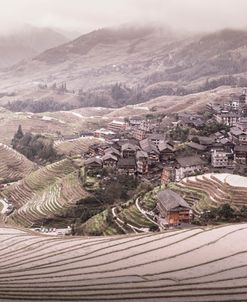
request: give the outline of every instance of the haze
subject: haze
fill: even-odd
[[[246,22],[247,1],[243,0],[148,0],[69,0],[0,0],[1,7],[0,14],[0,29],[1,33],[8,33],[26,24],[44,27],[53,27],[65,30],[75,30],[81,33],[103,27],[129,23],[139,23],[144,24],[157,22],[158,23],[164,24],[176,29],[181,29],[189,31],[209,31],[228,27],[235,28],[246,28]]]

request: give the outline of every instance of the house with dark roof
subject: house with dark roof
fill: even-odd
[[[199,155],[196,154],[192,156],[185,156],[181,157],[181,156],[176,158],[176,162],[177,162],[175,170],[175,180],[178,181],[179,181],[185,177],[190,176],[197,173],[200,173],[207,164],[206,162],[201,159]]]
[[[201,115],[189,113],[183,112],[178,114],[179,122],[180,125],[186,127],[193,127],[197,129],[201,129],[205,124],[204,117]]]
[[[147,152],[143,151],[137,151],[136,157],[137,161],[136,163],[137,165],[137,172],[140,174],[144,174],[148,173],[148,156]]]
[[[152,165],[159,162],[160,158],[159,160],[160,153],[157,146],[153,143],[151,141],[149,138],[143,139],[145,140],[140,141],[140,145],[141,149],[147,153],[148,155],[148,161],[149,165]]]
[[[234,149],[234,161],[237,163],[247,165],[247,144],[242,144],[244,145],[236,145]]]
[[[239,143],[242,144],[247,144],[247,132],[245,132],[243,131],[239,136]]]
[[[101,169],[102,167],[102,159],[101,159],[97,157],[92,157],[90,158],[85,161],[85,165],[88,170],[94,170]]]
[[[111,154],[116,157],[119,158],[121,157],[121,155],[120,151],[113,147],[108,147],[110,148],[106,148],[104,151],[105,155],[107,154]]]
[[[206,146],[210,147],[216,140],[215,137],[201,136],[195,136],[197,137],[200,144]]]
[[[239,138],[240,136],[243,132],[243,130],[237,127],[231,127],[228,136],[229,134],[229,137],[232,141],[233,142],[237,144],[239,142]]]
[[[119,159],[118,163],[117,164],[118,173],[121,174],[134,175],[136,171],[136,162],[135,158],[129,157],[131,158],[123,158]]]
[[[191,219],[191,209],[187,202],[178,194],[170,189],[166,189],[157,193],[157,207],[159,214],[160,218],[165,219],[168,225],[177,225],[182,222],[189,223]]]
[[[168,141],[163,140],[159,142],[158,147],[160,154],[160,158],[161,162],[165,162],[167,161],[174,160],[175,156],[175,149],[173,145]]]
[[[122,157],[125,158],[134,158],[136,157],[136,153],[139,148],[138,146],[130,143],[126,143],[122,145],[121,149],[122,153]]]
[[[111,153],[107,153],[102,157],[103,167],[116,167],[118,159],[118,158]]]
[[[187,141],[186,146],[187,146],[193,150],[197,153],[202,153],[206,151],[207,150],[207,146],[203,145],[200,144],[192,141],[188,142]]]

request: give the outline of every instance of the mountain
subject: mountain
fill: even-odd
[[[169,29],[156,26],[138,27],[130,27],[126,26],[117,28],[104,28],[89,33],[69,42],[47,50],[36,56],[32,59],[15,65],[0,74],[0,91],[20,91],[24,88],[32,89],[36,87],[38,83],[46,83],[49,92],[53,94],[52,87],[59,87],[60,83],[66,81],[67,92],[78,93],[79,106],[94,106],[117,107],[130,104],[134,104],[148,101],[154,98],[166,95],[186,95],[216,88],[220,86],[247,86],[247,32],[242,30],[235,30],[227,29],[212,33],[188,35],[176,33]]]
[[[68,38],[52,29],[48,28],[40,28],[27,25],[14,33],[0,36],[0,68],[9,66],[14,64],[21,60],[25,59],[29,59],[49,48],[51,48],[64,43],[68,41]]]

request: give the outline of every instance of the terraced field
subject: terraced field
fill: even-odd
[[[39,169],[25,177],[24,179],[6,189],[3,194],[7,199],[13,203],[16,209],[8,218],[8,220],[25,226],[29,226],[44,219],[55,217],[68,207],[74,206],[78,201],[89,196],[89,193],[84,190],[83,186],[84,176],[83,177],[84,170],[83,168],[79,168],[78,163],[70,159],[66,159]]]
[[[79,228],[75,230],[80,234],[80,230],[83,234],[93,236],[98,235],[102,235],[106,236],[122,234],[125,233],[118,226],[115,222],[109,222],[108,217],[109,214],[107,209],[106,211],[101,212],[98,214],[87,220],[83,225],[78,227]]]
[[[39,236],[16,229],[1,227],[0,232],[1,249],[0,254],[0,302],[19,301],[139,301],[194,302],[202,301],[206,302],[219,301],[247,301],[247,277],[246,273],[247,253],[245,241],[247,234],[247,224],[238,224],[219,227],[205,230],[200,228],[152,234],[152,233],[124,236],[89,238],[74,237],[70,238]]]
[[[13,182],[23,178],[25,176],[35,169],[35,164],[33,163],[24,156],[13,149],[1,143],[0,144],[0,183]]]
[[[120,205],[119,204],[94,216],[89,219],[83,224],[78,228],[79,234],[90,235],[88,236],[97,235],[102,235],[106,236],[118,234],[127,234],[134,233],[149,232],[150,228],[156,227],[158,226],[154,219],[155,214],[151,211],[156,207],[156,200],[155,196],[157,192],[162,189],[157,187],[153,190],[147,193],[142,197],[127,201],[127,202]]]
[[[218,206],[224,203],[229,203],[232,207],[238,208],[244,205],[247,205],[247,177],[236,175],[228,174],[224,173],[218,174],[211,173],[202,175],[189,177],[182,180],[177,186],[188,197],[187,193],[191,194],[192,201],[194,200],[196,203],[196,194],[204,195],[204,201],[209,204],[205,206],[213,207]],[[201,202],[199,209],[203,209],[202,200]]]
[[[80,138],[67,141],[59,141],[55,142],[55,148],[58,154],[63,155],[76,155],[88,152],[90,146],[96,143],[102,143],[102,140],[93,137],[91,138],[82,137]]]

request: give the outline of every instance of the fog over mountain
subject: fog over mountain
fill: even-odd
[[[14,64],[21,60],[30,58],[49,48],[55,47],[68,41],[69,39],[62,34],[57,32],[50,28],[39,28],[34,26],[26,25],[20,28],[14,32],[4,35],[0,35],[0,67],[6,67]]]
[[[59,88],[62,83],[66,83],[67,93],[73,94],[64,108],[68,109],[74,106],[104,106],[114,107],[148,101],[153,98],[166,95],[186,95],[216,88],[223,85],[243,87],[247,85],[247,54],[246,50],[247,38],[245,11],[247,7],[247,2],[242,0],[229,1],[217,0],[217,6],[214,0],[205,1],[189,0],[180,1],[176,0],[119,0],[91,1],[73,0],[69,2],[64,0],[8,1],[0,0],[4,4],[0,14],[0,20],[2,36],[0,36],[0,67],[6,67],[0,71],[0,91],[3,96],[11,94],[21,102],[14,110],[35,110],[26,105],[30,100],[22,90],[29,89],[29,93],[39,85],[44,85],[50,98],[55,97],[54,87]],[[1,102],[11,102],[13,99],[1,97]],[[46,102],[57,108],[48,98]],[[72,106],[72,98],[77,100]],[[25,31],[20,30],[24,25]],[[35,99],[31,93],[30,98]]]
[[[235,28],[246,28],[246,18],[247,2],[244,0],[209,0],[205,1],[191,0],[108,0],[93,0],[89,1],[83,0],[51,0],[0,0],[1,7],[0,16],[0,31],[6,33],[26,23],[42,27],[53,27],[79,31],[82,34],[103,27],[110,27],[126,23],[133,23],[144,24],[158,22],[180,30],[199,31],[217,30],[228,27]]]

